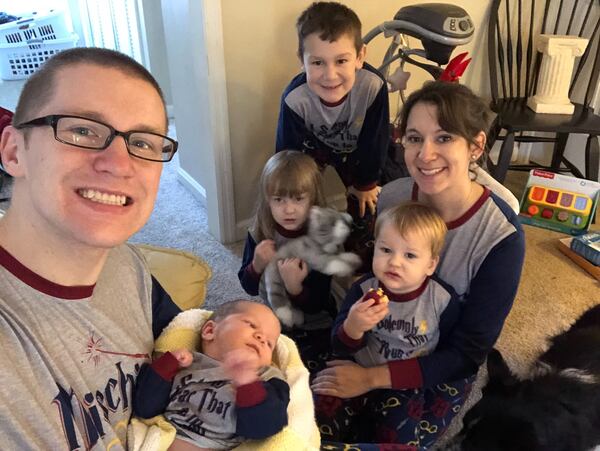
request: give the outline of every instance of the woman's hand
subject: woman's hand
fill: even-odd
[[[360,300],[354,303],[350,309],[347,317],[342,326],[346,334],[351,338],[355,340],[359,340],[363,337],[364,333],[370,330],[389,313],[388,303],[378,303],[374,298],[364,300],[364,296]]]
[[[311,386],[312,391],[316,394],[334,396],[341,398],[350,398],[358,396],[377,388],[384,388],[375,384],[374,372],[387,371],[389,376],[389,371],[386,366],[370,368],[365,368],[351,361],[335,360],[327,363],[328,367],[317,374]]]
[[[367,207],[368,207],[372,215],[376,215],[376,208],[378,196],[381,190],[381,186],[377,186],[369,191],[360,191],[353,187],[349,187],[347,190],[348,195],[352,195],[358,200],[359,208],[359,213],[360,217],[364,217]]]
[[[279,272],[285,286],[286,290],[290,295],[295,296],[299,295],[302,291],[303,288],[302,283],[308,274],[308,267],[303,260],[296,258],[288,258],[277,262]]]
[[[252,265],[254,269],[258,274],[262,274],[267,266],[274,257],[276,253],[275,244],[274,240],[267,239],[262,241],[256,246],[253,260],[252,261]]]

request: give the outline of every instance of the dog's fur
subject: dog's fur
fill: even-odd
[[[530,377],[525,380],[519,380],[513,375],[499,352],[495,350],[489,355],[487,364],[489,381],[483,392],[483,397],[463,418],[463,429],[449,449],[476,451],[586,451],[600,444],[600,304],[583,314],[569,330],[552,338],[550,347],[537,361]]]

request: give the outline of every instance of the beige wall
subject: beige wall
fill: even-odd
[[[274,151],[275,131],[281,93],[289,81],[300,69],[300,63],[296,56],[297,43],[294,25],[298,14],[310,4],[312,0],[222,0],[223,33],[229,112],[231,154],[233,169],[236,220],[241,231],[246,226],[245,222],[251,215],[257,192],[256,188],[259,175],[265,162]],[[460,48],[474,56],[474,62],[463,79],[465,83],[482,93],[487,92],[487,76],[482,76],[485,52],[483,34],[491,1],[454,0],[450,2],[466,9],[476,25],[476,36],[470,44]],[[363,34],[384,21],[391,20],[398,9],[416,1],[412,0],[391,1],[387,0],[348,0],[341,2],[352,8],[362,20]],[[370,43],[367,53],[367,61],[378,66],[391,40],[380,35]],[[420,86],[427,77],[421,69],[414,69],[409,85],[409,90]],[[391,111],[395,111],[398,101],[395,95],[390,98]]]

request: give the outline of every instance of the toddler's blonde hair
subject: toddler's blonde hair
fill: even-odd
[[[416,202],[408,202],[385,210],[378,217],[375,226],[375,238],[377,239],[382,228],[385,223],[391,223],[399,234],[404,237],[411,233],[418,233],[431,243],[431,254],[432,258],[439,257],[443,247],[447,231],[447,227],[445,223],[438,213],[432,208],[426,205]]]

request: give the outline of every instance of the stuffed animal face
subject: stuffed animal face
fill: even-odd
[[[333,209],[313,206],[310,211],[308,235],[329,252],[334,252],[342,245],[349,234],[352,221],[351,217],[348,213],[339,212]]]

